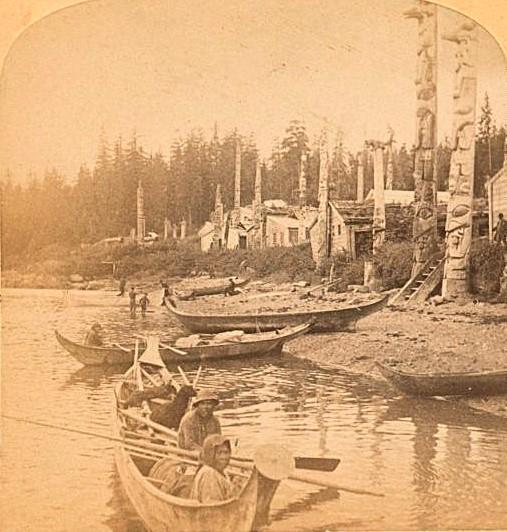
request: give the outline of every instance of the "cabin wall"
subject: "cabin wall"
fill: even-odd
[[[350,236],[343,218],[337,210],[333,206],[330,211],[331,217],[329,226],[330,236],[330,255],[333,256],[339,253],[344,252],[350,253]]]
[[[299,232],[299,221],[295,218],[292,223],[286,223],[289,219],[284,217],[283,222],[277,221],[277,217],[267,215],[266,220],[266,232],[265,243],[266,247],[275,247],[279,246],[286,247],[298,244]]]
[[[507,171],[505,168],[502,173],[492,184],[492,215],[493,219],[492,222],[493,228],[496,224],[498,219],[498,213],[503,213],[505,218],[507,215]]]

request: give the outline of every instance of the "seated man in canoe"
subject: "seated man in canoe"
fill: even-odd
[[[230,461],[231,455],[231,445],[229,439],[219,434],[214,434],[207,437],[204,442],[200,457],[201,464],[194,478],[190,494],[190,499],[195,499],[202,503],[206,503],[222,501],[232,498],[239,492],[240,486],[238,482],[233,482],[231,478],[225,470]]]
[[[214,414],[214,410],[219,403],[218,397],[212,391],[202,390],[197,395],[191,410],[185,414],[180,424],[178,434],[178,444],[180,448],[191,450],[202,450],[203,443],[207,436],[214,434],[221,434],[221,426]]]
[[[91,327],[85,338],[84,344],[87,346],[100,347],[104,346],[104,343],[101,332],[102,332],[102,327],[99,322],[95,322]]]

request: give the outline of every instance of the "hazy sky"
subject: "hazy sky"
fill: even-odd
[[[168,156],[172,140],[196,127],[210,134],[216,120],[221,135],[237,127],[242,134],[254,134],[264,156],[268,156],[275,137],[281,137],[290,119],[303,119],[312,135],[326,125],[332,134],[341,128],[347,148],[357,151],[366,137],[385,138],[388,124],[394,129],[397,142],[411,144],[414,138],[416,21],[403,19],[402,11],[412,4],[404,0],[320,0],[316,1],[262,0],[195,1],[187,0],[112,0],[86,2],[56,12],[27,27],[11,48],[5,62],[0,87],[0,176],[8,167],[17,179],[24,179],[28,171],[43,172],[46,167],[56,167],[73,180],[81,162],[93,166],[101,128],[110,140],[120,135],[127,139],[135,128],[145,150],[160,150]],[[503,54],[491,35],[479,30],[478,105],[487,90],[498,124],[507,122],[507,72]],[[439,40],[439,137],[450,134],[451,121],[454,44]],[[439,32],[451,29],[462,17],[447,9],[439,8]]]

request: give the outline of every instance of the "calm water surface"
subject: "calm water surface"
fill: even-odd
[[[283,482],[273,501],[269,531],[308,531],[426,529],[507,529],[507,422],[441,401],[420,401],[399,397],[386,397],[384,389],[362,378],[315,365],[285,354],[275,359],[248,359],[207,364],[200,383],[219,392],[222,399],[219,415],[225,433],[238,438],[238,450],[249,455],[258,444],[269,442],[282,443],[300,455],[339,456],[343,461],[331,477],[343,485],[379,491],[386,495],[382,499],[317,488],[295,482]],[[93,293],[66,294],[55,290],[4,290],[2,310],[2,409],[5,414],[109,434],[113,385],[121,378],[118,369],[83,368],[57,345],[53,332],[56,327],[71,339],[81,340],[86,329],[98,318],[114,340],[128,339],[132,333],[164,331],[169,338],[183,333],[155,300],[148,317],[131,319],[126,305],[111,297]],[[1,531],[97,531],[136,532],[145,530],[123,492],[114,464],[112,443],[102,439],[2,419],[0,498]],[[192,364],[187,370],[192,376],[198,367]]]

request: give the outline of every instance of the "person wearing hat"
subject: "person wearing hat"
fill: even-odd
[[[101,334],[102,328],[100,324],[97,322],[92,325],[92,326],[86,336],[85,341],[85,345],[90,346],[96,347],[100,347],[104,345],[104,343]]]
[[[221,434],[221,427],[219,421],[214,415],[214,411],[219,402],[217,395],[210,391],[206,390],[201,390],[197,395],[194,401],[192,409],[184,415],[181,421],[178,432],[178,446],[183,449],[201,451],[204,441],[207,436],[214,434]]]
[[[235,495],[235,485],[226,470],[231,457],[231,444],[229,439],[219,434],[214,434],[207,437],[204,442],[200,457],[201,464],[194,478],[191,489],[190,498],[195,499],[202,503],[208,503],[228,500]]]

